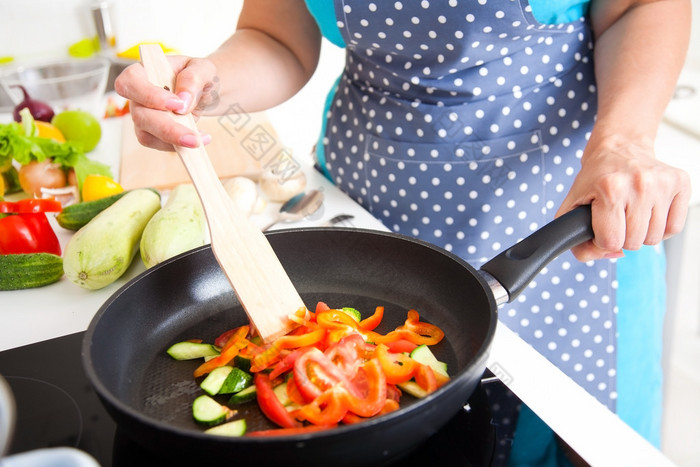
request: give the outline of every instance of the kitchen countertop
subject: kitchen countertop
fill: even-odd
[[[591,465],[650,465],[659,466],[672,464],[666,457],[642,438],[506,327],[499,325],[487,365],[518,397],[526,403],[575,450]],[[138,255],[124,275],[114,283],[100,290],[90,291],[76,286],[64,277],[57,283],[37,289],[0,292],[0,351],[9,349],[85,330],[98,309],[112,294],[145,269]],[[354,215],[352,225],[363,228],[386,230],[375,218],[343,194],[311,166],[311,158],[302,151],[296,153],[298,161],[304,166],[309,188],[323,189],[325,196],[324,205],[319,212],[294,226],[308,226],[321,225],[336,214],[347,213]],[[109,164],[118,172],[121,119],[104,120],[104,137],[91,157]],[[672,157],[682,157],[700,146],[700,140],[686,141],[674,128],[665,128],[659,138],[675,142],[676,146],[664,146],[668,151],[670,163],[676,165]],[[253,221],[262,226],[280,204],[270,204],[264,214],[254,217]],[[700,176],[700,158],[695,157],[689,167],[695,180]],[[64,247],[72,233],[58,227],[53,220],[61,243]],[[274,125],[288,116],[272,112],[271,119]],[[683,168],[688,167],[688,160],[681,160]],[[699,202],[698,194],[694,194],[693,203]],[[282,228],[293,224],[283,224],[276,227]]]

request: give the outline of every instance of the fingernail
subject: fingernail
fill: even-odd
[[[185,101],[184,103],[182,99],[172,98],[165,101],[165,107],[169,110],[176,112],[182,112],[182,110],[187,107],[185,107]]]
[[[609,253],[605,255],[604,256],[605,259],[616,259],[621,258],[625,256],[623,251],[621,249],[620,251]]]
[[[202,132],[200,135],[201,143],[204,145],[211,143],[212,139],[211,135],[207,133]]]
[[[177,95],[180,99],[182,103],[183,103],[181,108],[179,109],[175,109],[173,110],[179,113],[185,113],[189,108],[190,104],[192,100],[192,96],[189,93],[185,92],[181,92],[177,94]]]
[[[186,134],[181,137],[179,141],[180,146],[193,148],[198,147],[199,143],[199,139],[194,135],[190,134]]]

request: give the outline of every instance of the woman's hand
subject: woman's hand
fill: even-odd
[[[191,112],[196,116],[216,107],[218,103],[216,66],[209,60],[189,58],[182,56],[168,57],[176,74],[176,85],[174,90],[166,90],[152,84],[148,81],[144,68],[139,64],[130,65],[115,80],[115,89],[117,93],[130,101],[130,110],[135,127],[135,131],[138,141],[145,146],[162,150],[172,150],[173,145],[196,147],[200,139],[205,144],[210,141],[209,135],[196,135],[189,129],[175,122],[165,113],[170,111],[184,114]]]
[[[652,144],[633,141],[618,141],[613,144],[595,145],[589,144],[583,156],[581,169],[557,214],[558,216],[581,204],[591,204],[594,239],[571,249],[575,256],[582,261],[623,256],[622,249],[637,250],[643,245],[654,245],[682,230],[685,223],[691,189],[688,173],[655,159]]]

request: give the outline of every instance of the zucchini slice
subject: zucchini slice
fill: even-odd
[[[257,395],[256,385],[251,385],[246,388],[236,393],[231,396],[228,402],[231,404],[239,404],[247,402],[256,399]]]
[[[192,405],[192,411],[195,421],[200,424],[207,426],[214,426],[222,423],[235,414],[235,412],[219,403],[208,395],[199,395],[194,401]]]
[[[184,341],[172,345],[166,352],[173,358],[177,360],[188,360],[211,356],[215,356],[219,355],[219,349],[212,344]]]
[[[422,344],[417,347],[410,353],[410,357],[420,363],[429,366],[437,373],[449,378],[447,371],[447,364],[438,360],[426,344]]]
[[[238,437],[242,436],[246,433],[247,427],[245,419],[240,419],[233,421],[229,422],[206,429],[205,433],[219,436]]]

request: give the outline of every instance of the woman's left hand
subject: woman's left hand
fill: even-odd
[[[656,160],[652,142],[641,143],[636,141],[616,142],[612,144],[588,145],[583,155],[581,169],[557,213],[557,217],[579,205],[591,204],[594,239],[571,249],[578,260],[585,261],[606,258],[623,257],[622,249],[637,250],[643,245],[655,245],[682,230],[686,219],[691,190],[689,175],[684,171]]]

